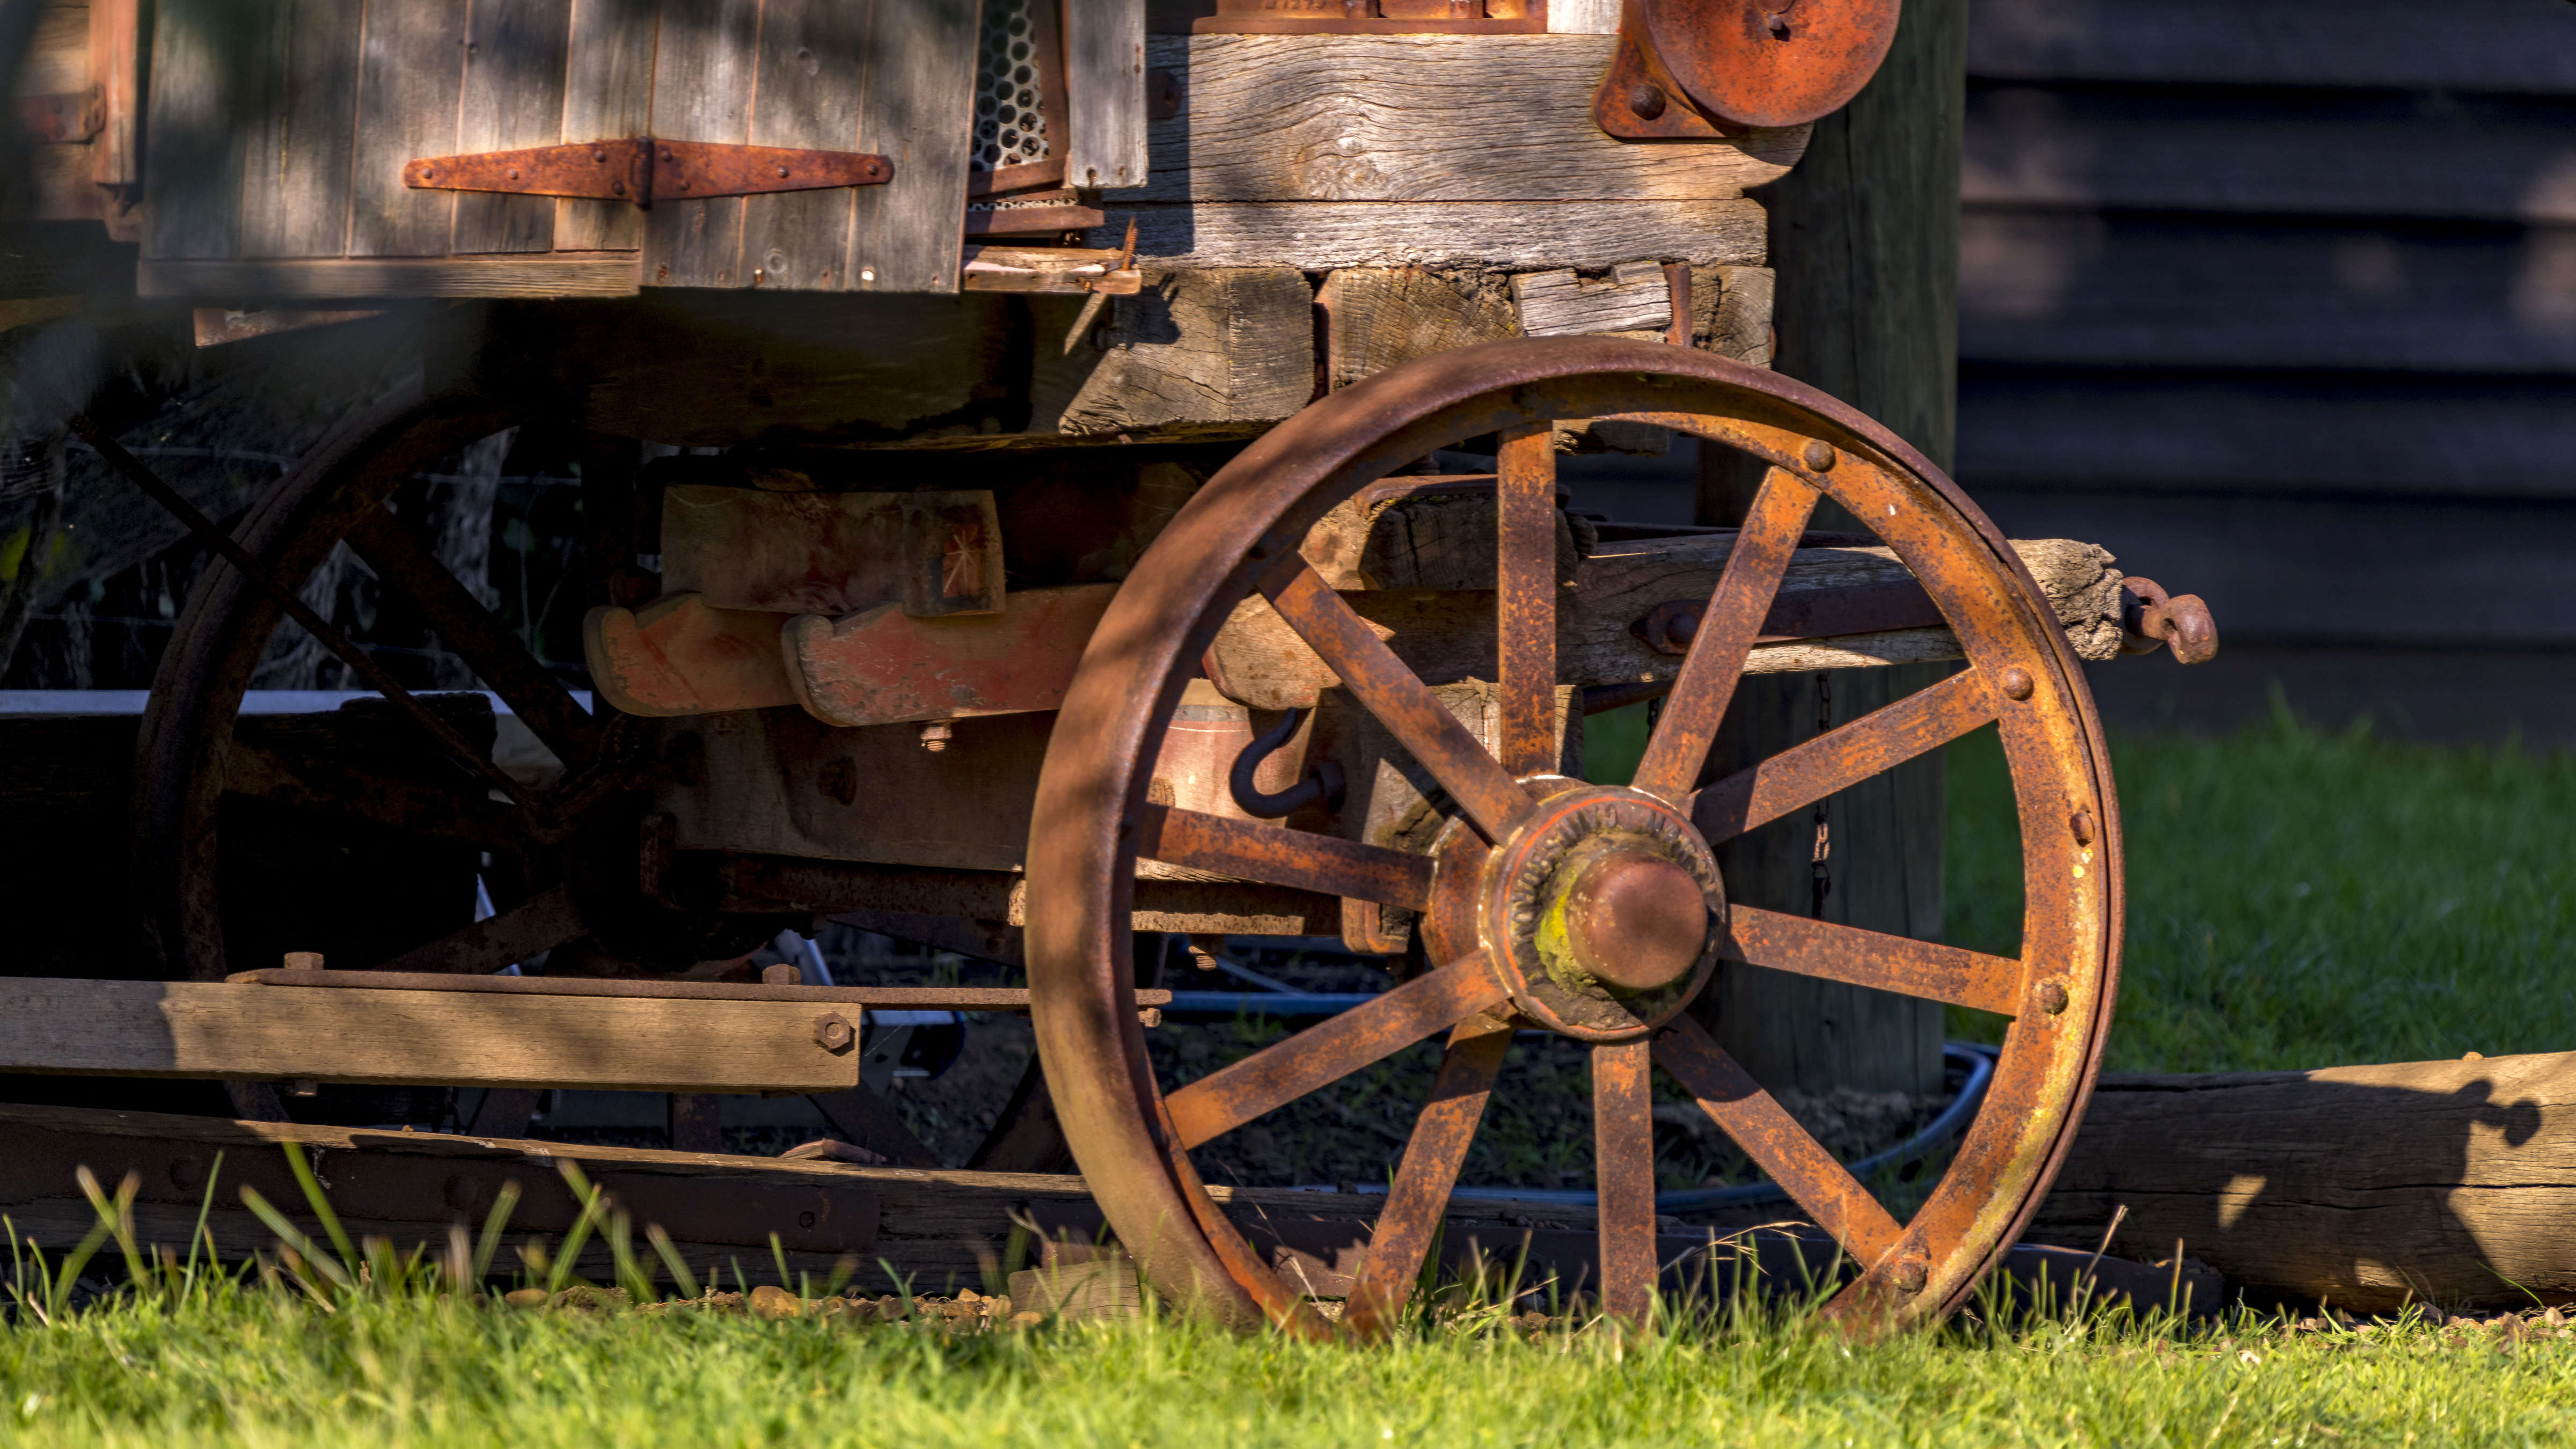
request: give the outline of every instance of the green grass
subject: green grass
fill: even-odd
[[[1476,1322],[1421,1328],[1392,1347],[1364,1352],[1213,1332],[1170,1321],[953,1337],[916,1326],[715,1316],[539,1314],[375,1289],[304,1294],[198,1276],[195,1285],[0,1328],[0,1443],[443,1445],[509,1443],[1013,1445],[1932,1444],[2302,1445],[2563,1442],[2576,1433],[2576,1338],[2518,1345],[2415,1321],[2366,1333],[2301,1333],[2246,1317],[2193,1333],[2106,1316],[1993,1333],[1973,1323],[1878,1344],[1849,1343],[1800,1318],[1695,1324],[1639,1345],[1596,1333],[1522,1338]],[[2132,737],[2115,743],[2128,848],[2129,938],[2112,1066],[2170,1070],[2291,1066],[2575,1047],[2576,756],[2429,748],[2276,723],[2230,741]],[[1951,756],[1950,935],[1963,944],[2010,951],[2018,935],[2019,883],[1998,756],[1974,740]]]

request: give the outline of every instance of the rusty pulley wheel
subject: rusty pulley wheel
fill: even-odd
[[[1651,1071],[1662,1067],[1862,1270],[1832,1308],[1870,1321],[1928,1321],[1956,1307],[2039,1202],[2097,1070],[2116,975],[2121,877],[2109,761],[2077,663],[2044,596],[1996,530],[1937,469],[1883,428],[1811,388],[1699,352],[1582,337],[1509,342],[1441,354],[1373,377],[1315,405],[1248,448],[1182,511],[1127,580],[1084,654],[1042,771],[1030,842],[1027,942],[1037,1036],[1054,1102],[1088,1185],[1159,1290],[1218,1320],[1328,1330],[1252,1249],[1204,1188],[1189,1149],[1415,1043],[1445,1033],[1446,1055],[1381,1213],[1342,1327],[1381,1331],[1412,1289],[1514,1030],[1552,1030],[1592,1052],[1602,1303],[1615,1316],[1644,1318],[1657,1288]],[[1557,775],[1552,419],[1660,424],[1763,459],[1769,471],[1688,649],[1631,787],[1589,785]],[[1988,1094],[1953,1161],[1910,1222],[1898,1222],[1684,1011],[1718,957],[1992,1011],[2012,1019]],[[1709,846],[1792,812],[1988,723],[1997,724],[2020,819],[2027,904],[2020,957],[1997,957],[1729,904]],[[1166,1093],[1159,1088],[1132,1005],[1128,911],[1139,860],[1416,910],[1430,968],[1372,1002]],[[1256,591],[1445,792],[1452,818],[1422,853],[1176,808],[1149,799],[1150,762],[1211,637]],[[1702,766],[1785,568],[1815,505],[1828,498],[1865,522],[1915,574],[1964,648],[1963,672],[1730,777],[1702,784]],[[1487,433],[1499,437],[1497,749],[1483,747],[1300,555],[1309,527],[1364,485],[1431,452]]]

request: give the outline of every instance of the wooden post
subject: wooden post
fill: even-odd
[[[1770,254],[1776,274],[1774,367],[1870,414],[1947,468],[1954,440],[1959,173],[1964,103],[1966,0],[1908,0],[1887,62],[1847,108],[1818,122],[1802,163],[1768,190]],[[1820,908],[1824,919],[1933,940],[1942,928],[1943,759],[1937,751],[1832,798],[1820,819],[1806,811],[1720,848],[1720,865],[1732,900],[1804,914]],[[1766,1087],[1814,1091],[1836,1086],[1932,1093],[1941,1083],[1942,1007],[1862,989],[1729,964],[1704,1000],[1719,1038]],[[1711,759],[1721,775],[1854,718],[1946,675],[1952,664],[1745,679]],[[1759,479],[1735,455],[1711,448],[1703,452],[1699,512],[1702,523],[1738,523]],[[1828,504],[1811,527],[1849,530],[1859,523]]]

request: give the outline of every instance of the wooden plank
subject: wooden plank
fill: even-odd
[[[650,131],[655,37],[658,23],[657,0],[572,0],[562,135],[567,142],[643,136]],[[642,247],[645,214],[635,205],[618,201],[559,199],[556,204],[555,245],[562,250],[634,250]]]
[[[1576,572],[1575,588],[1559,602],[1557,637],[1558,678],[1568,686],[1672,680],[1682,660],[1647,648],[1630,627],[1657,604],[1679,599],[1706,599],[1713,591],[1734,540],[1729,533],[1602,543]],[[1494,604],[1490,591],[1380,588],[1341,595],[1417,675],[1434,686],[1488,677],[1494,667]],[[1264,602],[1255,599],[1238,608],[1207,651],[1228,696],[1260,709],[1302,708],[1339,681]],[[2045,538],[2016,541],[2014,546],[2054,605],[2079,658],[2108,659],[2118,650],[2117,579],[2107,552],[2088,543]],[[1924,628],[1759,645],[1747,657],[1748,674],[1777,674],[1959,659],[1959,645],[1946,629]],[[1886,549],[1833,548],[1796,550],[1782,592],[1905,581],[1913,576]]]
[[[571,0],[475,0],[471,12],[457,128],[458,154],[553,144],[564,139],[562,127],[566,106]],[[466,254],[542,252],[554,249],[556,199],[467,193],[457,200],[452,250]]]
[[[1316,303],[1330,318],[1325,329],[1327,387],[1336,389],[1420,356],[1520,335],[1511,305],[1493,287],[1476,285],[1479,279],[1414,268],[1370,268],[1333,271],[1317,292]]]
[[[1960,266],[1960,355],[1963,360],[2066,366],[2382,369],[2395,371],[2565,374],[2576,369],[2576,228],[2426,231],[2369,225],[2295,225],[2228,219],[1969,214],[1962,221]]]
[[[1110,325],[1101,335],[1105,352],[1079,346],[1072,358],[1055,356],[1055,347],[1042,348],[1032,386],[1032,431],[1092,435],[1203,425],[1239,436],[1295,414],[1311,397],[1315,387],[1312,295],[1302,273],[1285,267],[1178,272],[1135,296],[1112,299]]]
[[[296,0],[276,7],[270,49],[279,59],[280,79],[267,107],[248,119],[252,135],[246,150],[240,254],[247,257],[336,257],[345,251],[349,221],[364,0]]]
[[[85,91],[97,80],[90,48],[90,19],[85,5],[39,3],[25,41],[26,48],[15,75],[8,79],[12,94],[20,96],[67,94]]]
[[[267,103],[271,8],[248,0],[176,0],[160,9],[153,33],[148,125],[153,140],[146,181],[148,219],[142,255],[146,258],[215,258],[239,255],[242,191],[250,129],[241,125],[243,117],[259,114]]]
[[[2455,0],[2434,8],[2403,0],[2269,0],[2257,9],[2223,0],[2067,0],[1981,7],[1969,35],[1969,71],[1974,78],[2205,85],[2436,89],[2546,95],[2576,94],[2576,12],[2550,0]]]
[[[1974,207],[2100,207],[2263,214],[2433,218],[2559,224],[2576,223],[2576,169],[2563,165],[2569,146],[2564,101],[2438,93],[2293,93],[2208,90],[2101,91],[2013,85],[1975,88],[1969,92],[1962,201]]]
[[[1977,501],[2005,529],[2077,527],[2118,556],[2121,567],[2206,599],[2225,640],[2334,647],[2566,648],[2575,641],[2576,556],[2569,553],[2568,509],[2558,501],[2378,498],[2345,495],[2326,508],[2312,495],[2213,492],[2183,502],[2168,494],[1979,488]]]
[[[669,1000],[279,987],[243,984],[27,978],[13,984],[13,1010],[0,1020],[0,1072],[93,1075],[729,1092],[839,1090],[857,1081],[857,1052],[832,1053],[815,1041],[816,1007],[802,1002]]]
[[[2175,1243],[2237,1283],[2372,1314],[2409,1305],[2519,1307],[2576,1296],[2576,1242],[2564,1231],[2576,1194],[2576,1054],[2476,1057],[2463,1060],[2338,1067],[2314,1071],[2160,1076],[2109,1074],[2097,1085],[2076,1141],[2029,1229],[2038,1240],[2096,1247],[2118,1207],[2128,1209],[2113,1246]]]
[[[1548,32],[1556,34],[1615,35],[1619,25],[1620,7],[1618,0],[1549,0],[1547,12]]]
[[[1650,261],[1618,263],[1604,279],[1584,279],[1571,270],[1517,274],[1510,279],[1510,290],[1522,334],[1533,336],[1578,335],[1630,331],[1663,332],[1672,322],[1672,290],[1660,265]]]
[[[1153,180],[1131,199],[1142,201],[1704,200],[1730,197],[1783,175],[1804,150],[1808,127],[1758,132],[1732,141],[1641,144],[1612,140],[1592,122],[1592,97],[1616,41],[1610,36],[1219,36],[1150,38],[1148,65],[1186,79],[1182,114],[1149,126]]]
[[[403,165],[414,157],[456,154],[469,8],[467,0],[412,0],[405,4],[368,6],[363,44],[348,254],[354,257],[443,256],[451,250],[457,194],[406,187],[400,178]]]
[[[140,0],[95,0],[88,8],[88,57],[94,83],[99,86],[103,128],[96,142],[92,181],[99,186],[130,187],[141,182],[140,120],[143,107]]]
[[[1112,189],[1145,186],[1154,163],[1148,150],[1144,78],[1146,67],[1145,0],[1081,0],[1063,7],[1061,35],[1065,64],[1068,123],[1063,148],[1068,184],[1083,188]]]
[[[964,0],[874,0],[874,20],[869,42],[867,85],[858,125],[863,149],[888,156],[893,165],[892,181],[855,190],[849,255],[843,263],[843,286],[859,291],[946,294],[958,292],[978,50],[978,5]]]
[[[1313,270],[1381,266],[1540,268],[1567,267],[1601,268],[1645,256],[1704,265],[1761,264],[1765,259],[1766,225],[1760,204],[1740,199],[1571,203],[1462,202],[1434,207],[1369,202],[1204,203],[1192,206],[1158,204],[1135,207],[1140,265],[1187,268],[1281,266]],[[1093,245],[1113,245],[1124,220],[1113,210],[1110,227],[1092,233]]]
[[[1773,363],[1775,272],[1765,267],[1719,267],[1693,270],[1694,344],[1749,365],[1767,368]],[[1705,297],[1713,292],[1716,299],[1703,333],[1695,317]]]
[[[860,111],[865,82],[880,59],[871,44],[870,21],[876,7],[825,0],[768,0],[762,11],[757,63],[759,83],[750,124],[753,145],[865,151]],[[826,291],[841,286],[852,231],[855,190],[842,189],[747,197],[743,209],[743,254],[753,287]]]
[[[611,253],[588,256],[569,254],[501,259],[463,258],[416,258],[210,261],[141,261],[135,274],[138,295],[229,303],[298,298],[555,297],[611,297],[635,295],[639,278],[635,255]]]
[[[2359,494],[2576,500],[2576,380],[2383,375],[2182,377],[2114,371],[1972,367],[1961,371],[1957,475],[1978,499],[1990,489],[2122,490],[2186,496],[2241,491],[2333,497]]]
[[[760,0],[664,0],[656,44],[651,100],[651,134],[715,142],[748,143],[756,71]],[[741,264],[741,231],[744,197],[661,201],[644,216],[644,278],[654,286],[727,287],[746,285]]]

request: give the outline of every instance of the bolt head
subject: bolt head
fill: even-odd
[[[838,1013],[827,1013],[815,1019],[813,1037],[816,1043],[827,1051],[837,1054],[848,1050],[855,1044],[856,1034],[848,1020]]]
[[[311,970],[316,971],[325,969],[325,958],[323,953],[300,951],[282,953],[282,969],[293,970]]]
[[[1820,440],[1811,440],[1805,444],[1802,454],[1803,459],[1810,469],[1819,472],[1830,471],[1838,459],[1838,454],[1832,446]]]
[[[2042,984],[2036,993],[2038,1004],[2043,1012],[2052,1016],[2062,1014],[2069,1004],[2069,995],[2063,986],[2055,981]]]
[[[1928,1281],[1928,1265],[1919,1259],[1909,1258],[1897,1264],[1891,1275],[1891,1282],[1900,1292],[1911,1294],[1922,1292]]]
[[[1631,87],[1626,98],[1626,103],[1631,113],[1643,120],[1653,120],[1661,116],[1667,108],[1667,96],[1661,87],[1651,83],[1641,82]]]
[[[2004,694],[2009,698],[2017,701],[2030,699],[2035,687],[2031,674],[2017,665],[2004,669],[1999,678],[1999,683]]]
[[[1707,941],[1709,910],[1699,883],[1685,869],[1663,857],[1639,851],[1619,851],[1585,870],[1568,892],[1566,912],[1568,942],[1582,970],[1602,981],[1629,990],[1651,990],[1682,978],[1697,962]]]
[[[2093,842],[2096,832],[2095,821],[2088,810],[2076,810],[2070,818],[2070,832],[2079,845],[2088,845]]]

